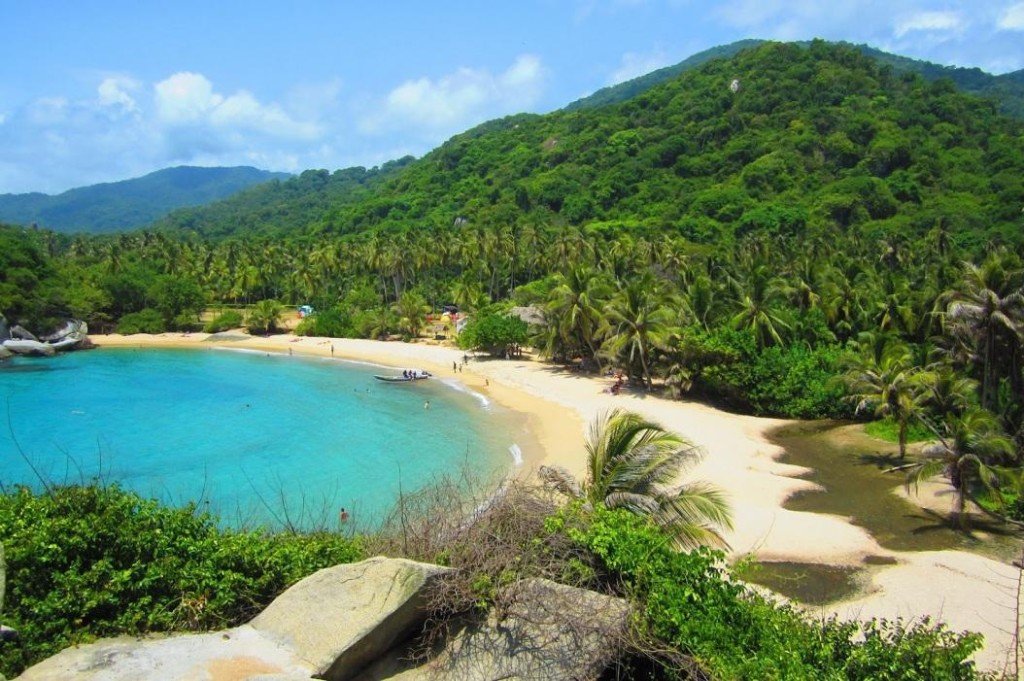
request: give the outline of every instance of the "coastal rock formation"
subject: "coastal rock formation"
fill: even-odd
[[[51,356],[55,354],[56,350],[53,346],[34,340],[25,340],[13,338],[3,341],[2,346],[10,352],[17,355],[36,356]]]
[[[432,579],[447,568],[398,559],[376,558],[361,562],[324,569],[292,586],[249,624],[220,632],[138,640],[124,638],[103,640],[88,645],[67,649],[27,670],[20,678],[29,681],[79,679],[84,681],[154,679],[168,681],[207,678],[220,679],[273,678],[294,680],[314,677],[334,681],[349,679],[403,638],[424,619],[423,594]]]
[[[212,679],[252,679],[289,681],[362,679],[366,681],[448,679],[472,680],[517,679],[576,679],[597,677],[615,656],[628,626],[628,606],[621,600],[535,578],[507,586],[502,613],[492,612],[481,622],[466,622],[449,637],[433,660],[417,667],[409,662],[410,637],[425,619],[425,591],[447,568],[398,559],[377,558],[321,570],[293,586],[248,624],[220,632],[141,639],[108,639],[65,650],[27,670],[20,678],[26,681],[110,681]]]
[[[424,594],[431,581],[447,568],[406,560],[377,557],[354,564],[337,566],[318,571],[290,588],[251,622],[252,626],[266,636],[282,642],[309,664],[315,676],[332,681],[343,681],[351,678],[360,670],[409,634],[424,618]],[[309,613],[314,613],[322,626],[310,626]]]
[[[31,356],[51,356],[57,352],[70,350],[83,347],[91,347],[88,338],[88,327],[85,322],[78,320],[68,320],[54,333],[40,339],[19,325],[8,327],[6,319],[0,314],[0,359],[6,359],[13,354]]]
[[[500,679],[532,680],[597,678],[617,656],[628,629],[628,606],[623,600],[541,579],[529,579],[510,586],[511,605],[500,614],[492,610],[484,622],[469,622],[445,643],[442,651],[430,661],[418,666],[412,666],[408,649],[394,650],[357,677],[359,681],[437,681],[441,679],[459,679],[463,681],[494,681]]]
[[[11,338],[15,339],[39,342],[39,339],[33,334],[20,325],[11,326],[9,331]]]

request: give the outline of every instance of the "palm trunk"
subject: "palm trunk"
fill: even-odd
[[[905,459],[906,452],[908,424],[907,419],[903,418],[899,420],[899,430],[898,434],[899,448],[899,457],[901,461]]]

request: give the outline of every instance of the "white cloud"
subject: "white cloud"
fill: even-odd
[[[195,122],[204,118],[223,101],[223,97],[213,92],[213,84],[202,74],[187,72],[179,72],[158,83],[154,87],[157,113],[163,121],[173,124]]]
[[[911,32],[919,31],[924,32],[944,32],[963,28],[963,19],[959,13],[950,11],[925,11],[906,16],[898,21],[894,27],[895,37],[900,38]]]
[[[1005,30],[1024,30],[1024,2],[1020,2],[1007,8],[997,23],[998,28]]]
[[[137,101],[128,93],[138,89],[139,85],[137,81],[123,76],[106,77],[98,87],[99,102],[102,106],[117,107],[130,112],[138,111]]]
[[[160,120],[169,125],[211,125],[220,128],[260,131],[274,136],[298,138],[313,138],[320,133],[317,125],[295,120],[280,106],[274,103],[262,105],[251,92],[241,90],[229,96],[215,92],[213,85],[204,75],[190,72],[179,72],[156,84],[154,88],[156,109]]]
[[[646,74],[670,64],[671,60],[664,52],[659,50],[653,53],[643,54],[628,52],[623,55],[618,66],[608,77],[607,85],[614,85]]]
[[[522,111],[533,105],[540,96],[545,77],[545,70],[539,58],[529,54],[519,56],[508,69],[498,74],[482,69],[460,68],[453,73],[434,79],[423,77],[405,82],[391,90],[373,113],[363,117],[361,128],[367,132],[377,132],[384,129],[404,129],[449,130],[479,121],[483,118]]]

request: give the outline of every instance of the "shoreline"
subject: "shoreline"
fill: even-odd
[[[694,401],[672,401],[627,390],[616,396],[602,391],[611,380],[581,375],[527,358],[507,360],[472,359],[461,373],[452,371],[452,362],[462,362],[461,350],[435,344],[304,337],[282,334],[263,338],[236,333],[214,334],[174,334],[90,337],[98,347],[231,347],[331,358],[353,360],[393,367],[423,367],[443,379],[453,377],[507,409],[522,413],[541,451],[529,453],[520,471],[529,476],[539,464],[561,465],[579,476],[585,469],[584,433],[587,422],[612,407],[632,410],[691,440],[705,451],[704,459],[685,474],[686,481],[705,480],[725,490],[733,507],[734,531],[726,533],[732,560],[751,555],[761,562],[781,561],[865,567],[865,558],[883,556],[895,563],[871,569],[865,589],[847,599],[818,607],[803,606],[808,612],[847,619],[888,618],[918,619],[927,616],[956,630],[973,630],[985,635],[986,646],[974,656],[981,669],[1002,670],[1012,646],[1014,610],[1005,606],[1016,597],[1017,570],[1011,565],[964,551],[892,551],[881,547],[869,533],[842,516],[788,510],[782,507],[788,497],[801,491],[820,488],[816,483],[797,477],[810,470],[778,461],[785,451],[770,440],[772,432],[795,421],[731,414]]]

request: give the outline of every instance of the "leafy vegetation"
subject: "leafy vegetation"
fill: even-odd
[[[863,625],[831,619],[811,619],[788,605],[779,605],[730,580],[721,554],[706,548],[683,553],[672,550],[666,536],[633,514],[596,508],[593,521],[586,529],[569,528],[571,535],[598,556],[612,576],[622,579],[640,603],[649,633],[695,660],[698,669],[715,679],[853,679],[890,680],[973,679],[979,677],[967,657],[980,647],[981,638],[973,634],[957,634],[926,621],[911,625],[878,619]],[[677,670],[675,678],[687,678]],[[859,630],[864,640],[855,640]]]
[[[22,488],[0,494],[0,542],[6,547],[7,577],[4,622],[20,631],[19,641],[0,643],[0,673],[11,675],[67,646],[105,636],[177,630],[197,630],[233,626],[248,620],[286,587],[317,569],[363,558],[359,543],[334,534],[267,534],[257,531],[231,531],[220,529],[213,518],[191,506],[179,509],[166,508],[115,487],[55,487],[38,494]]]

